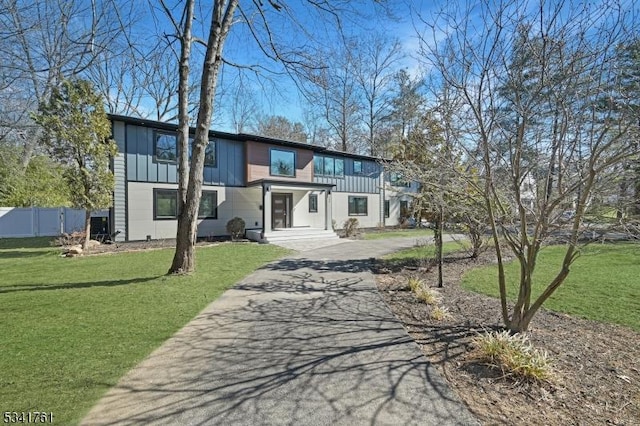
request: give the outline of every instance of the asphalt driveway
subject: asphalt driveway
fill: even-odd
[[[258,425],[466,425],[477,423],[415,344],[381,299],[369,270],[370,258],[415,244],[415,239],[401,239],[349,242],[303,252],[269,264],[247,277],[209,306],[197,317],[124,377],[91,411],[82,423],[88,425],[155,424],[203,425],[207,424]]]

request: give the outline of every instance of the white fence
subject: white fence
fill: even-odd
[[[68,233],[83,230],[85,218],[85,211],[76,209],[64,208],[24,208],[0,207],[0,238],[17,237],[57,236],[63,233]]]

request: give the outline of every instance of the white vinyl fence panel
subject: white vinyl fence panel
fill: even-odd
[[[0,207],[0,238],[23,237],[50,236],[57,236],[63,233],[70,233],[76,231],[81,231],[84,227],[84,221],[85,211],[76,209],[64,208],[24,208]]]

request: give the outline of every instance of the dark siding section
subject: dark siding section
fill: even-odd
[[[129,181],[167,183],[177,183],[177,164],[154,161],[154,129],[128,124],[127,129],[127,172]],[[240,186],[245,185],[244,149],[243,142],[223,139],[216,139],[216,167],[204,166],[204,184],[211,185],[219,185]]]
[[[361,193],[379,193],[380,189],[380,175],[381,169],[380,165],[372,161],[362,160],[363,166],[363,173],[357,175],[354,173],[353,164],[354,160],[350,158],[345,158],[345,176],[342,178],[319,176],[314,176],[314,182],[321,183],[335,184],[336,186],[334,190],[338,192]]]

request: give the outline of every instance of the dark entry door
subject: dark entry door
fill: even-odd
[[[272,193],[272,228],[287,228],[291,227],[291,218],[292,194],[282,193]]]

